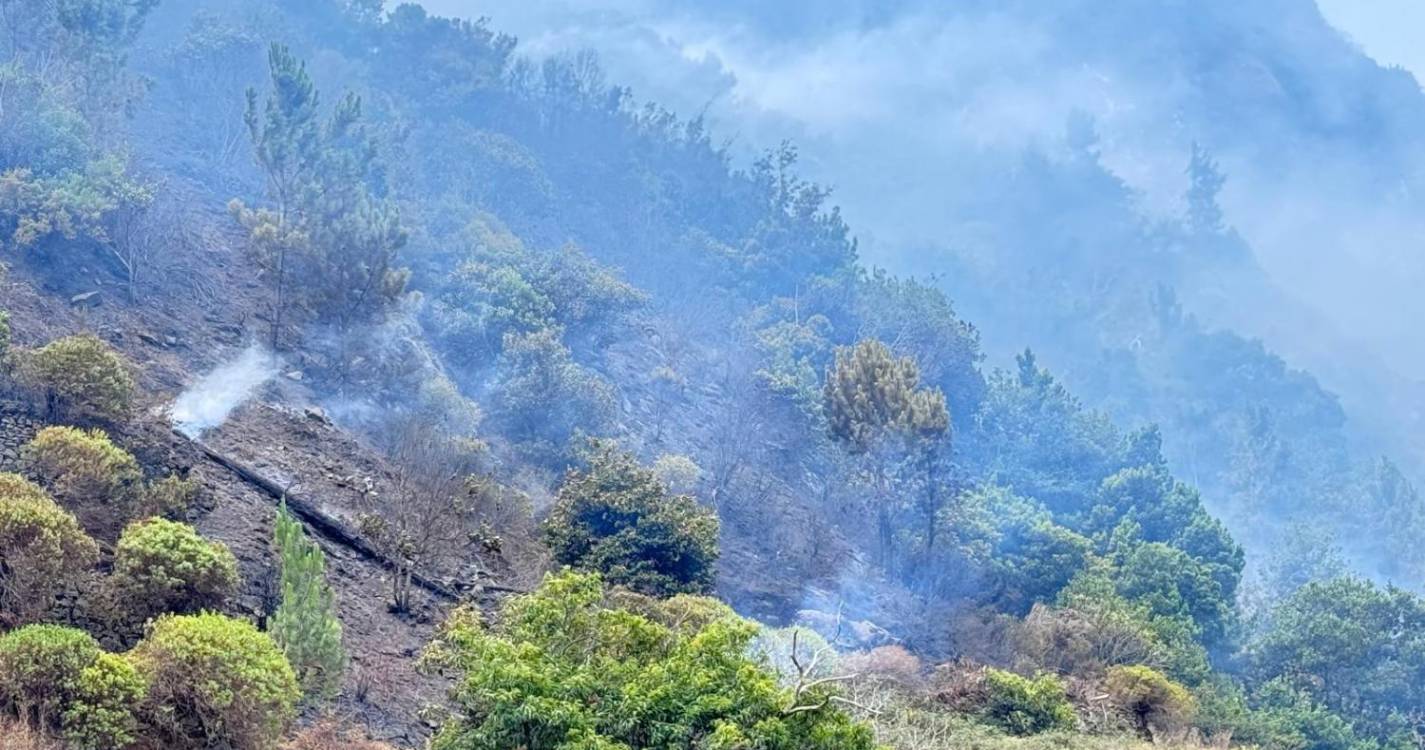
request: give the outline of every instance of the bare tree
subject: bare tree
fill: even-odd
[[[413,421],[392,431],[392,458],[395,468],[388,495],[368,491],[360,524],[362,533],[392,561],[392,607],[399,612],[410,611],[413,573],[427,574],[450,572],[471,554],[477,538],[481,494],[470,480],[477,469],[470,453],[441,432]]]

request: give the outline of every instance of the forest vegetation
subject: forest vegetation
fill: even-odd
[[[1033,153],[983,201],[1000,253],[972,274],[900,276],[867,263],[829,188],[804,178],[791,141],[744,161],[701,118],[684,119],[608,80],[591,54],[533,59],[495,25],[372,0],[0,0],[0,709],[0,750],[432,748],[438,750],[826,749],[1252,747],[1267,750],[1403,750],[1425,746],[1425,507],[1402,467],[1349,441],[1339,399],[1256,340],[1202,323],[1174,287],[1223,258],[1251,256],[1218,204],[1226,174],[1205,148],[1182,154],[1188,184],[1182,216],[1150,226],[1098,156],[1091,125],[1075,120],[1076,150],[1067,157]],[[988,341],[955,304],[957,288],[978,301],[1000,294],[1033,329],[1060,334],[1051,359],[1017,341]],[[1111,254],[1171,259],[1105,280]],[[1089,317],[1136,343],[1107,349],[1082,321]],[[1100,202],[1059,200],[1090,185]],[[1012,264],[1037,270],[1010,290]]]

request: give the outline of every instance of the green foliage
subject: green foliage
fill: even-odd
[[[52,426],[42,429],[23,449],[22,456],[40,480],[66,508],[72,509],[92,532],[118,526],[135,516],[143,495],[142,472],[136,459],[111,441],[104,431]]]
[[[22,364],[22,378],[42,396],[51,415],[76,420],[111,422],[122,422],[131,412],[135,389],[128,362],[104,342],[91,334],[81,334],[59,339],[25,355]]]
[[[533,456],[548,458],[561,456],[566,446],[581,432],[597,434],[605,428],[615,412],[614,391],[609,382],[592,371],[577,364],[555,330],[545,329],[532,334],[506,334],[500,361],[500,372],[494,385],[497,421],[526,446]]]
[[[746,655],[758,628],[726,612],[678,630],[633,612],[608,606],[598,576],[567,573],[548,577],[535,592],[508,601],[496,627],[486,629],[473,611],[461,610],[451,617],[425,657],[428,665],[452,673],[458,680],[453,695],[456,712],[431,743],[434,750],[554,750],[560,748],[682,748],[794,750],[872,750],[871,732],[828,702],[821,688],[797,701],[790,690],[779,687],[775,676]]]
[[[275,526],[274,541],[280,560],[281,603],[272,618],[269,631],[291,664],[308,696],[329,697],[339,689],[346,664],[346,654],[342,646],[342,627],[335,613],[333,593],[325,577],[324,555],[319,547],[306,537],[301,523],[289,512],[284,504],[279,510]]]
[[[922,382],[944,392],[957,428],[968,427],[985,396],[986,384],[978,366],[982,359],[978,330],[959,317],[945,293],[931,284],[913,279],[897,278],[878,269],[863,274],[857,285],[853,309],[861,335],[894,342],[896,351],[918,362]]]
[[[867,453],[889,437],[911,438],[922,437],[933,439],[945,434],[949,427],[945,395],[937,390],[920,388],[920,373],[915,361],[907,357],[896,358],[884,343],[868,338],[849,348],[838,349],[824,387],[824,411],[832,437],[854,453]]]
[[[500,353],[507,334],[530,334],[558,328],[571,345],[590,348],[609,339],[630,314],[646,303],[647,296],[595,262],[575,245],[566,245],[556,252],[531,252],[493,217],[481,216],[466,229],[468,249],[462,262],[450,273],[436,301],[434,315],[456,360],[474,364]]]
[[[63,711],[64,738],[76,750],[116,750],[127,747],[139,738],[137,710],[147,691],[147,683],[131,662],[118,654],[101,653],[79,674],[74,693],[74,699]]]
[[[116,157],[108,157],[89,163],[84,170],[67,172],[57,177],[40,176],[23,167],[0,173],[0,246],[13,251],[22,251],[40,248],[46,240],[57,237],[72,243],[78,239],[96,247],[112,244],[112,223],[115,215],[122,209],[148,206],[153,200],[151,188],[129,176],[123,161]]]
[[[718,546],[719,523],[714,513],[689,496],[670,496],[656,474],[640,466],[635,457],[618,449],[613,443],[598,441],[592,445],[586,470],[569,473],[560,489],[558,500],[544,526],[545,538],[559,563],[602,573],[609,582],[655,596],[710,592],[714,583]]]
[[[142,715],[147,737],[157,746],[181,750],[203,750],[217,743],[235,750],[266,750],[275,744],[295,716],[295,706],[301,692],[291,667],[271,639],[246,622],[207,612],[199,615],[168,615],[155,621],[143,641],[131,653],[131,659],[150,686]]]
[[[1186,688],[1151,667],[1140,665],[1120,665],[1109,668],[1105,677],[1104,685],[1115,704],[1127,711],[1134,719],[1136,726],[1144,736],[1151,736],[1151,729],[1177,729],[1190,720],[1196,709],[1194,698]]]
[[[947,494],[941,484],[942,448],[948,448],[950,421],[944,394],[935,388],[921,388],[919,370],[913,358],[895,357],[885,343],[869,338],[851,347],[838,348],[823,387],[822,413],[831,439],[859,458],[872,490],[869,501],[875,513],[881,565],[893,569],[897,537],[895,520],[902,506],[911,504],[898,499],[898,488],[904,495],[914,497],[924,534],[924,553],[933,553],[940,524],[940,510]],[[908,481],[899,487],[892,487],[892,470],[899,466]]]
[[[256,90],[248,89],[245,119],[259,164],[267,176],[268,194],[276,207],[251,209],[234,199],[229,209],[248,232],[259,262],[273,287],[273,339],[279,339],[283,316],[293,307],[310,310],[319,322],[331,324],[344,335],[352,326],[380,314],[403,295],[410,274],[398,266],[397,255],[408,239],[394,203],[384,197],[384,173],[373,138],[366,132],[360,98],[350,93],[339,101],[325,121],[320,120],[319,96],[304,66],[286,47],[275,43],[269,51],[270,93],[262,106]]]
[[[1104,414],[1088,410],[1046,370],[1040,367],[1033,353],[1027,351],[1017,357],[1018,368],[1013,374],[997,370],[990,378],[988,394],[978,417],[976,441],[966,441],[970,460],[988,475],[992,474],[1018,494],[1039,500],[1058,518],[1081,512],[1090,505],[1103,479],[1122,467],[1123,438]]]
[[[77,750],[118,750],[129,747],[137,738],[136,710],[147,688],[144,681],[132,666],[121,657],[104,653],[92,637],[82,631],[54,625],[29,625],[0,637],[0,708],[39,730],[58,730],[68,746]]]
[[[1051,674],[1028,678],[1002,670],[987,668],[985,674],[986,698],[979,712],[983,719],[1015,735],[1028,735],[1055,730],[1072,729],[1076,724],[1076,718],[1061,681]]]
[[[98,546],[83,530],[74,516],[58,506],[40,489],[17,475],[0,473],[0,622],[12,626],[36,621],[48,610],[58,592],[77,581],[98,559]]]
[[[1080,535],[1055,523],[1052,517],[1043,507],[1000,486],[985,485],[970,490],[958,498],[956,523],[952,531],[965,555],[990,575],[993,586],[988,592],[1002,610],[1017,613],[1027,612],[1035,602],[1051,602],[1058,593],[1087,564],[1093,544]]]
[[[1059,594],[1059,604],[1085,614],[1113,630],[1139,634],[1134,638],[1146,638],[1150,648],[1151,659],[1141,659],[1153,666],[1160,667],[1170,676],[1192,686],[1205,680],[1211,671],[1206,652],[1199,640],[1200,628],[1173,606],[1166,613],[1154,609],[1152,602],[1129,597],[1119,579],[1120,573],[1111,560],[1096,558]],[[1182,603],[1171,592],[1176,591],[1172,571],[1161,571],[1169,592],[1163,597],[1175,605]]]
[[[204,540],[191,526],[158,518],[132,523],[125,529],[116,546],[112,573],[108,581],[117,603],[131,616],[140,619],[166,612],[184,613],[219,608],[235,590],[239,581],[236,560],[224,543]]]
[[[1268,629],[1248,646],[1252,674],[1259,685],[1276,683],[1279,691],[1296,696],[1278,703],[1321,707],[1356,718],[1360,732],[1384,741],[1393,734],[1418,728],[1414,718],[1425,705],[1425,684],[1418,675],[1425,674],[1425,602],[1413,594],[1393,587],[1382,588],[1363,580],[1350,577],[1307,583],[1279,606],[1272,615]]]

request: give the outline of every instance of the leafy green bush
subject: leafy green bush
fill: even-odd
[[[546,540],[559,563],[603,573],[609,582],[655,596],[669,596],[679,593],[706,593],[712,589],[718,552],[718,521],[714,513],[688,496],[670,496],[653,472],[640,466],[634,457],[608,442],[594,442],[586,471],[569,473],[560,490],[558,500],[544,526]]]
[[[113,155],[88,162],[84,169],[68,171],[56,176],[37,175],[27,168],[13,169],[0,173],[0,232],[0,243],[12,250],[30,250],[55,235],[71,241],[82,240],[91,245],[109,242],[108,221],[115,212],[130,206],[145,206],[153,200],[148,187],[132,178],[123,160]]]
[[[203,750],[218,746],[239,750],[267,750],[279,739],[295,715],[295,705],[300,693],[294,672],[271,638],[246,622],[211,613],[195,615],[169,615],[158,619],[130,657],[150,686],[141,714],[147,735],[155,746],[179,750]]]
[[[459,610],[450,617],[425,657],[427,666],[442,669],[458,677],[453,694],[455,713],[431,743],[434,750],[601,748],[760,748],[764,750],[871,750],[874,746],[870,729],[853,721],[830,701],[825,684],[796,693],[778,685],[777,677],[749,656],[749,647],[759,631],[756,625],[736,617],[721,606],[692,608],[714,616],[674,628],[638,613],[609,605],[599,576],[568,572],[547,578],[535,592],[508,601],[496,627],[487,630],[474,610]]]
[[[76,750],[112,750],[127,747],[138,738],[137,709],[147,691],[147,684],[131,662],[119,655],[102,653],[79,674],[75,687],[75,698],[63,713],[64,735],[68,744]]]
[[[237,561],[226,546],[219,542],[204,540],[191,526],[158,518],[131,523],[124,531],[117,544],[109,584],[121,609],[132,617],[141,618],[167,612],[184,613],[219,607],[236,588],[238,581]]]
[[[80,578],[97,560],[98,546],[82,529],[75,517],[50,500],[40,488],[13,474],[0,474],[0,623],[15,625],[36,621],[49,608],[59,590]]]
[[[985,675],[986,698],[980,714],[984,719],[1015,735],[1028,735],[1058,729],[1072,729],[1076,723],[1075,715],[1066,695],[1062,682],[1052,675],[1041,675],[1031,679],[1006,671],[988,668]]]
[[[137,505],[142,497],[142,472],[136,459],[111,441],[104,431],[54,426],[42,429],[23,450],[23,457],[34,473],[62,505],[77,513],[92,533],[102,529],[117,529],[136,515]]]
[[[27,353],[22,362],[22,374],[25,382],[42,397],[50,417],[81,421],[120,422],[127,418],[132,409],[135,387],[127,361],[104,342],[91,334],[79,334],[54,341],[37,350]]]
[[[112,750],[130,746],[137,738],[136,710],[147,688],[142,678],[124,658],[103,652],[95,640],[83,631],[54,625],[30,625],[0,637],[0,707],[40,730],[59,730],[69,747],[78,750]]]
[[[1105,680],[1105,687],[1115,703],[1131,715],[1138,730],[1145,736],[1151,736],[1152,729],[1176,729],[1190,720],[1195,711],[1195,700],[1186,688],[1150,667],[1140,665],[1120,666],[1109,668]]]
[[[273,616],[269,631],[282,649],[296,672],[305,692],[314,696],[330,696],[338,690],[346,663],[346,654],[342,645],[342,626],[335,613],[333,593],[325,578],[324,556],[320,548],[305,536],[301,523],[291,515],[284,504],[279,510],[274,534],[281,565],[281,603]]]

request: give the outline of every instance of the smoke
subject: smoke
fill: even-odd
[[[186,436],[197,439],[205,432],[222,424],[233,411],[251,396],[256,390],[275,376],[279,369],[279,358],[264,347],[254,344],[229,361],[222,364],[201,378],[179,396],[170,410],[170,417],[175,427]]]

